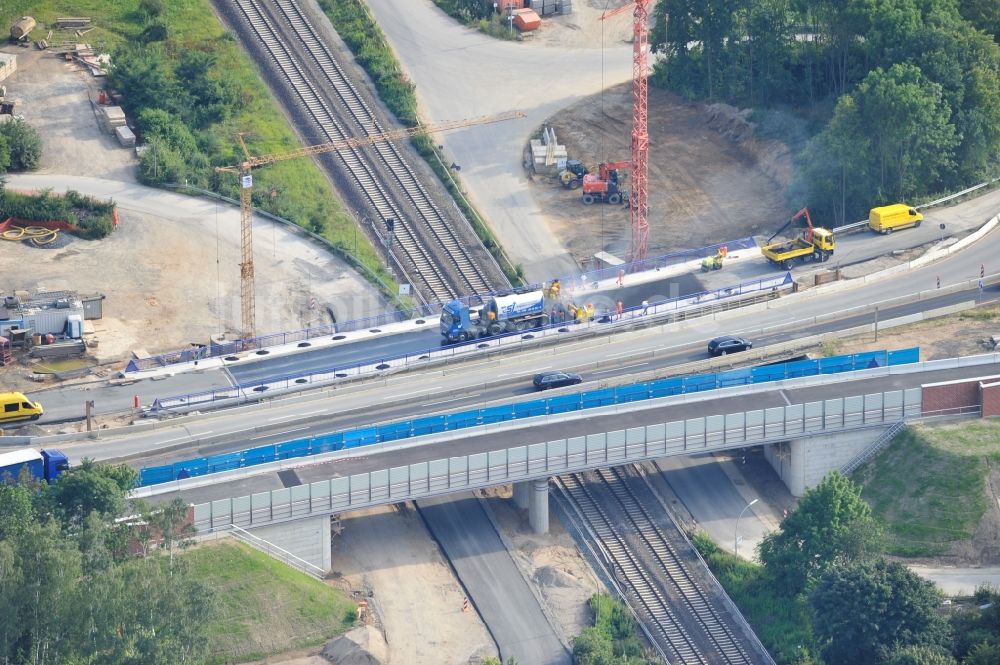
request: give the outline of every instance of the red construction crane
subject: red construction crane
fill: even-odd
[[[632,234],[629,260],[636,261],[645,259],[648,249],[648,191],[647,187],[648,173],[648,84],[647,80],[648,66],[648,34],[647,27],[648,9],[656,0],[637,0],[604,14],[602,21],[633,8],[633,122],[631,138],[631,170],[632,184],[629,202]]]

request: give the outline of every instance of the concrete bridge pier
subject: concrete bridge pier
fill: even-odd
[[[549,520],[548,491],[548,478],[543,479],[519,482],[513,483],[513,499],[516,506],[520,509],[528,511],[529,523],[535,533],[542,534],[548,532]]]
[[[513,500],[516,506],[522,510],[527,510],[529,506],[531,491],[531,481],[525,481],[521,482],[513,482]]]
[[[548,478],[532,481],[532,490],[529,505],[529,523],[535,533],[540,534],[548,533],[549,523],[548,484]]]
[[[765,446],[765,457],[778,474],[793,496],[800,497],[809,489],[819,484],[828,473],[841,468],[874,443],[889,428],[880,426],[826,435],[817,435],[800,439],[795,439]]]

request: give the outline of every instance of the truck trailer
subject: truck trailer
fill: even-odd
[[[549,313],[553,308],[563,312],[563,306],[558,299],[558,290],[547,289],[488,298],[480,309],[471,308],[460,300],[450,301],[443,307],[440,322],[440,330],[445,342],[464,342],[479,338],[526,330],[543,326],[549,322]]]
[[[15,483],[21,478],[22,471],[26,470],[31,480],[52,483],[65,471],[69,469],[69,463],[67,457],[61,452],[53,450],[27,448],[0,454],[0,482]]]

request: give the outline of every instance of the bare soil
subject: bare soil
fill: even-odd
[[[549,532],[543,535],[535,534],[528,523],[527,511],[518,509],[512,500],[512,486],[506,485],[486,489],[481,493],[493,514],[515,562],[540,595],[545,612],[554,620],[554,625],[567,645],[586,628],[592,624],[587,602],[594,594],[605,590],[580,552],[574,540],[557,519],[550,520]]]
[[[730,106],[689,103],[670,93],[650,87],[649,92],[649,253],[653,255],[716,243],[762,232],[789,216],[784,194],[791,172],[787,148],[776,142],[755,139],[750,125]],[[631,233],[629,211],[625,206],[604,204],[582,205],[580,190],[565,190],[555,177],[534,175],[533,192],[552,229],[578,261],[585,266],[593,254],[603,249],[621,257],[626,253]],[[594,172],[600,162],[629,160],[632,117],[631,84],[616,86],[560,112],[546,124],[555,129],[558,142],[566,146],[570,159],[579,159]]]
[[[340,583],[346,591],[367,600],[371,613],[370,620],[382,630],[389,647],[389,665],[463,665],[476,656],[497,655],[493,641],[479,617],[471,607],[463,612],[464,592],[452,573],[448,563],[411,505],[398,505],[353,513],[342,522],[343,532],[334,539],[332,568],[341,574]]]

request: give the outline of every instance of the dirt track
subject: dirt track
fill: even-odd
[[[686,102],[662,90],[649,88],[649,125],[650,145],[649,186],[650,256],[766,232],[781,225],[790,212],[783,196],[789,167],[774,169],[760,161],[776,151],[775,146],[753,142],[741,145],[711,126],[706,105]],[[582,205],[581,192],[564,190],[553,177],[535,176],[534,193],[553,231],[582,265],[602,249],[624,258],[630,238],[629,209],[605,204]],[[630,159],[631,107],[631,87],[628,83],[587,99],[552,118],[549,125],[554,128],[559,142],[567,147],[570,159],[579,159],[594,170],[599,162]]]

